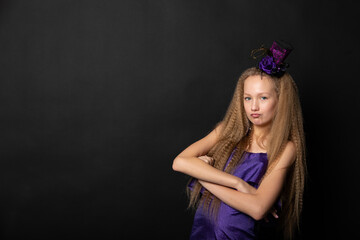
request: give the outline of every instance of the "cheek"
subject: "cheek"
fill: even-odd
[[[277,104],[277,102],[273,102],[271,103],[267,106],[267,110],[268,114],[270,114],[272,118],[274,115],[276,110]]]
[[[251,111],[251,106],[248,102],[244,102],[244,109],[246,114],[249,115]]]

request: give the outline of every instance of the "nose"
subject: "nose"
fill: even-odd
[[[253,111],[258,111],[259,109],[259,104],[257,100],[255,98],[252,102],[251,109]]]

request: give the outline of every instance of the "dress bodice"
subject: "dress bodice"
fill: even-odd
[[[255,239],[256,237],[256,228],[255,230],[256,221],[248,215],[233,208],[222,202],[221,201],[216,221],[212,220],[202,209],[200,205],[195,214],[193,226],[190,238],[198,240],[205,239]],[[261,179],[266,171],[268,163],[267,154],[265,153],[256,153],[244,152],[243,159],[239,165],[235,169],[232,174],[242,179],[254,187],[257,188]],[[226,165],[228,164],[233,156],[236,149],[234,150],[228,159]]]

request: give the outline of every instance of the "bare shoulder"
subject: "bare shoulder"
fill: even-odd
[[[286,145],[284,150],[281,155],[278,163],[276,167],[276,169],[285,168],[287,168],[291,166],[295,160],[296,156],[296,148],[295,144],[291,141],[288,141]]]
[[[183,151],[177,156],[179,157],[196,157],[207,154],[214,145],[216,144],[220,137],[222,130],[224,124],[221,122],[216,125],[216,126],[213,130],[204,137],[189,146]]]
[[[213,130],[216,137],[219,138],[222,131],[223,131],[224,127],[224,125],[225,125],[223,121],[222,121],[218,123],[214,130]]]
[[[223,122],[219,122],[212,130],[207,136],[204,137],[211,140],[209,141],[216,142],[219,140],[224,127],[224,123]]]

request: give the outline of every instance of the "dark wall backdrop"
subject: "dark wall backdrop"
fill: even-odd
[[[171,166],[173,158],[190,144],[206,135],[223,116],[230,101],[238,77],[244,69],[255,64],[249,56],[250,51],[264,44],[268,47],[275,38],[289,40],[296,47],[288,59],[291,66],[289,70],[298,85],[303,108],[308,152],[309,177],[305,194],[301,237],[305,239],[356,238],[360,224],[358,198],[359,188],[353,185],[358,179],[359,160],[358,155],[358,75],[359,38],[357,34],[357,14],[355,1],[328,1],[250,0],[215,1],[211,0],[173,1],[124,0],[120,1],[1,0],[0,8],[0,239],[92,239],[142,239],[152,237],[159,239],[188,239],[194,213],[186,210],[185,176],[172,171]]]

